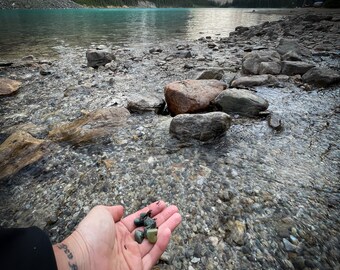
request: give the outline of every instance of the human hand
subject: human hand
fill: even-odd
[[[71,269],[75,270],[88,269],[98,270],[129,269],[150,269],[155,265],[162,254],[165,250],[170,240],[171,232],[181,223],[181,217],[176,206],[172,205],[167,207],[164,201],[158,201],[122,219],[124,208],[121,206],[95,206],[81,222],[73,233],[63,241],[53,246],[58,268],[59,270],[64,269]],[[156,244],[150,244],[146,239],[139,245],[134,239],[134,232],[136,228],[134,224],[134,219],[139,217],[140,213],[148,212],[151,209],[151,215],[156,221],[158,229],[158,238]]]

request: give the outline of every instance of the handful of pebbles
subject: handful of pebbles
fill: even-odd
[[[156,220],[151,218],[151,210],[146,213],[141,213],[139,218],[136,218],[134,221],[135,226],[138,227],[144,226],[144,231],[140,230],[136,230],[135,233],[135,241],[141,244],[144,238],[148,239],[149,242],[153,244],[156,243],[157,239],[157,234],[158,230],[156,227]]]

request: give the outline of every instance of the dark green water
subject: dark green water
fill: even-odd
[[[217,35],[226,36],[239,25],[248,26],[258,24],[268,20],[278,19],[279,15],[267,15],[251,13],[249,9],[71,9],[65,10],[60,9],[56,10],[0,10],[0,59],[7,59],[31,53],[37,53],[48,56],[53,51],[53,47],[63,45],[87,47],[90,43],[110,43],[114,45],[141,46],[147,46],[176,39],[181,40],[191,40],[207,35]]]

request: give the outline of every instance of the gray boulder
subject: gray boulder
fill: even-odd
[[[288,75],[292,76],[293,75],[299,74],[302,75],[315,66],[314,64],[300,61],[283,61],[282,64],[282,74]]]
[[[246,74],[256,74],[254,75],[260,74],[260,64],[263,62],[273,62],[279,64],[281,60],[281,59],[280,55],[275,51],[266,50],[262,51],[253,51],[249,53],[246,54],[243,59],[242,67],[242,71]],[[272,72],[269,68],[265,71]],[[278,73],[274,73],[272,74],[276,74]]]
[[[153,111],[157,113],[165,106],[165,102],[162,98],[154,96],[149,96],[133,95],[128,98],[128,100],[127,109],[131,112],[138,112]]]
[[[247,76],[241,77],[232,81],[231,86],[237,88],[244,88],[257,86],[261,86],[266,85],[275,86],[279,85],[279,81],[277,80],[275,76],[271,75],[257,75],[253,76]]]
[[[265,111],[269,105],[268,101],[254,94],[250,91],[241,89],[229,89],[222,92],[218,95],[214,101],[215,104],[224,112],[232,114],[237,114],[247,116],[257,116],[261,111]]]
[[[115,60],[115,56],[114,56],[109,48],[103,47],[99,47],[96,49],[91,49],[87,50],[86,54],[87,62],[88,60],[87,66],[96,68],[100,66],[104,66],[108,63],[109,63],[113,60]]]
[[[283,39],[280,39],[278,47],[276,48],[277,52],[283,55],[287,54],[289,52],[306,57],[311,57],[312,55],[312,53],[308,49],[301,45],[297,39],[287,39],[281,38]]]
[[[271,74],[276,75],[280,74],[281,70],[281,66],[280,62],[261,62],[259,66],[259,74]]]
[[[340,82],[340,74],[337,72],[333,70],[325,68],[315,67],[306,72],[302,77],[302,78],[304,82],[320,86],[327,86],[335,83]]]
[[[184,114],[178,115],[171,120],[170,127],[170,134],[171,134],[178,139],[183,140],[194,139],[202,141],[206,141],[222,136],[229,128],[231,124],[231,117],[227,114],[223,112],[210,112],[212,113],[200,114]]]
[[[223,77],[224,73],[223,69],[217,68],[211,68],[211,69],[203,71],[203,73],[202,74],[198,76],[197,80],[208,80],[212,79],[221,80]]]
[[[287,61],[302,61],[302,60],[301,56],[296,53],[297,52],[291,51],[289,51],[282,56],[282,60]]]

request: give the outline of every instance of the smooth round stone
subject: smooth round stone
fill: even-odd
[[[157,240],[157,236],[158,230],[154,228],[155,229],[148,229],[146,233],[146,237],[150,243],[154,244],[154,242],[155,244]]]

